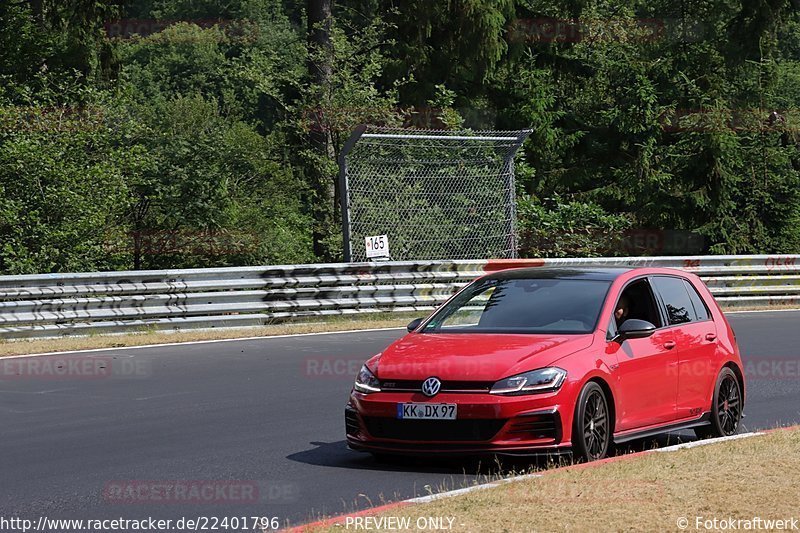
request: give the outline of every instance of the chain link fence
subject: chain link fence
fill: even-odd
[[[391,260],[448,260],[516,257],[514,156],[530,131],[453,131],[376,128],[362,126],[355,130],[339,156],[345,262],[367,261],[365,237],[387,234]]]

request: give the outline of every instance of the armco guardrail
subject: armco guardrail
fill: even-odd
[[[489,271],[517,266],[652,266],[671,267],[691,271],[701,276],[722,305],[729,307],[785,305],[800,304],[800,255],[721,256],[449,261],[398,262],[281,266],[0,276],[0,338],[17,338],[199,328],[217,328],[261,325],[306,317],[380,312],[429,311],[471,280]]]

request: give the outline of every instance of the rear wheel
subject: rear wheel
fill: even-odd
[[[700,438],[719,437],[733,435],[738,431],[742,413],[742,396],[739,382],[731,368],[724,367],[718,375],[715,387],[711,410],[711,424],[695,429],[696,435]]]
[[[605,394],[601,387],[596,382],[589,382],[583,388],[578,399],[573,427],[573,452],[577,460],[593,461],[604,458],[609,450],[611,431],[608,404]]]

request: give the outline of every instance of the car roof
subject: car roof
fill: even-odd
[[[570,279],[593,280],[612,281],[621,275],[635,269],[628,267],[596,267],[592,266],[584,267],[571,267],[549,267],[545,268],[539,267],[515,268],[502,270],[486,275],[483,279],[497,279],[501,280],[512,279]]]

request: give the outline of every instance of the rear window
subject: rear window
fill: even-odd
[[[682,279],[674,277],[657,276],[653,278],[653,283],[660,295],[667,312],[667,318],[670,325],[686,323],[696,320],[695,310],[689,295]]]
[[[700,321],[707,320],[711,318],[708,308],[695,288],[692,284],[685,280],[684,281],[685,287],[688,293],[695,312],[696,320]]]
[[[436,312],[421,332],[426,333],[445,332],[494,333],[588,333],[594,330],[605,297],[610,285],[609,281],[560,279],[489,279],[477,281]]]

